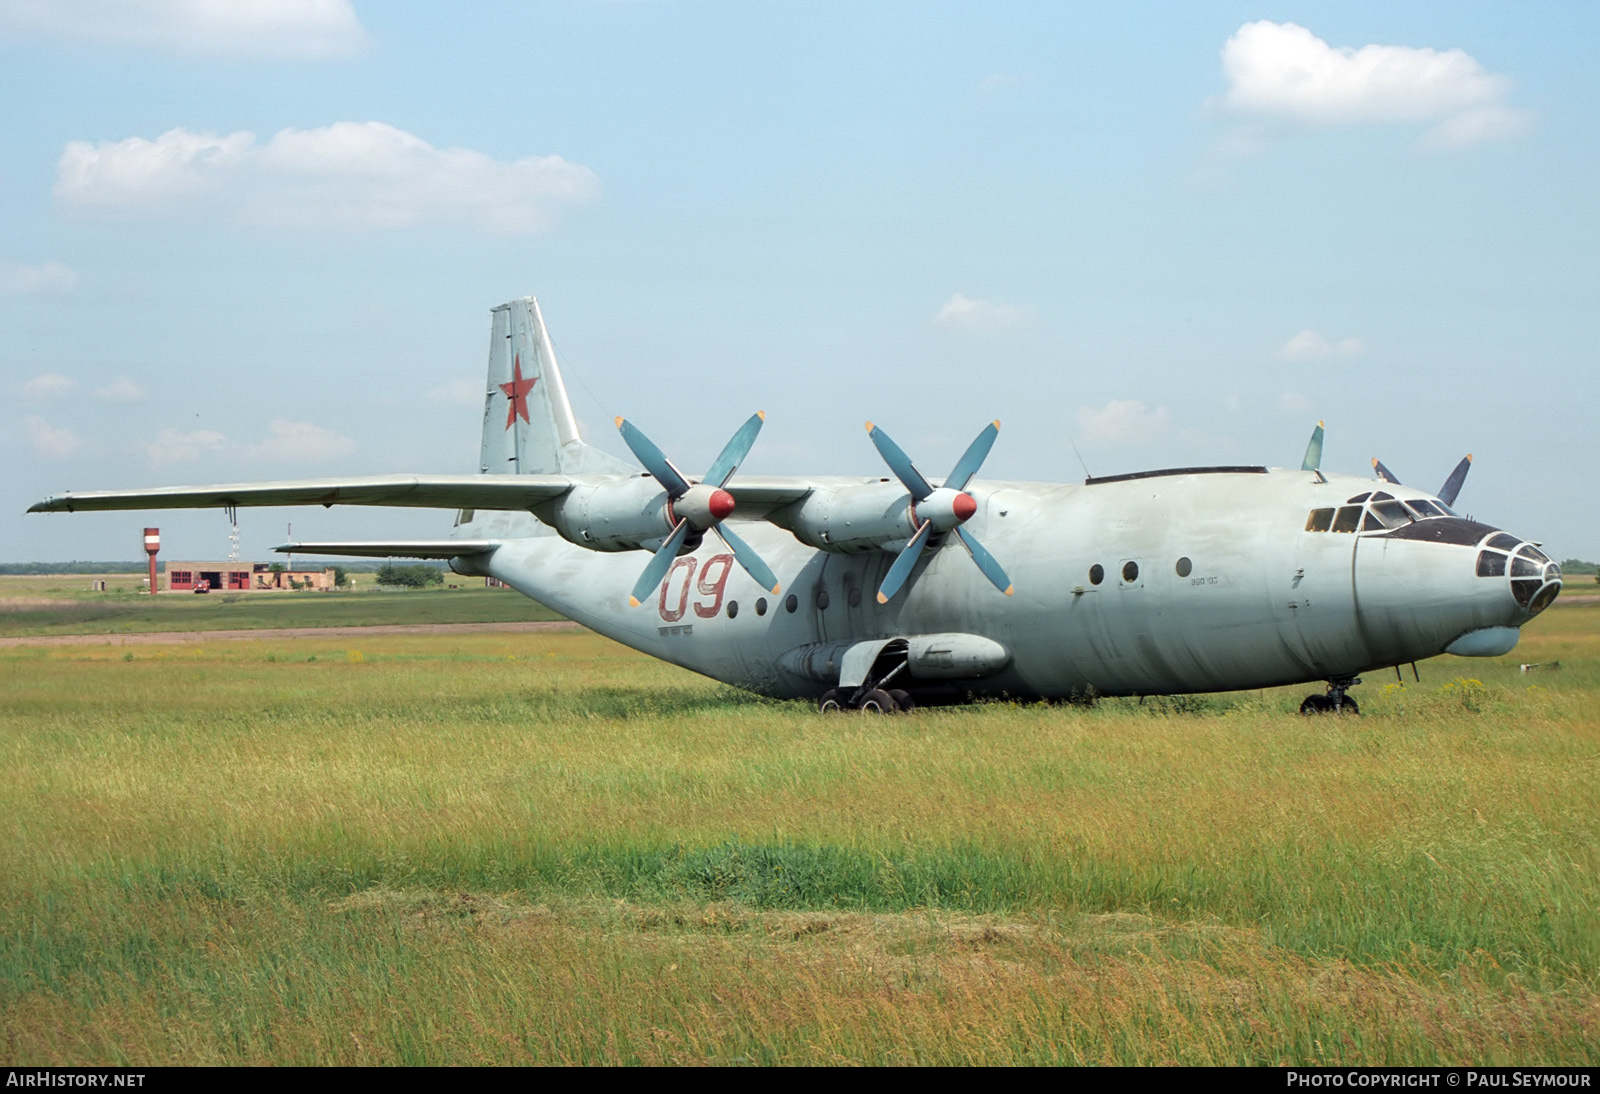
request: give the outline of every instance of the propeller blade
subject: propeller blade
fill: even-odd
[[[775,575],[754,550],[741,538],[724,525],[720,523],[714,527],[714,531],[732,551],[737,561],[755,581],[775,596],[780,592],[781,588]]]
[[[1004,571],[990,553],[979,543],[977,539],[963,528],[957,527],[955,531],[960,540],[980,569],[996,588],[1008,596],[1014,595],[1014,588]]]
[[[932,493],[933,489],[902,449],[892,441],[885,432],[869,421],[865,424],[869,436],[882,457],[896,476],[911,494],[915,501],[921,501]]]
[[[1375,472],[1380,479],[1391,484],[1397,485],[1401,485],[1400,481],[1378,458],[1373,458],[1372,463]]]
[[[1447,505],[1453,506],[1471,466],[1472,456],[1469,452],[1457,465],[1439,491],[1437,496]]]
[[[1319,470],[1323,451],[1323,445],[1325,433],[1324,422],[1319,421],[1312,433],[1303,459],[1302,470],[1309,471]]]
[[[676,499],[688,491],[690,484],[686,479],[655,445],[636,427],[621,416],[614,420],[625,442],[637,459],[667,491],[670,497]]]
[[[885,604],[898,592],[910,574],[928,539],[932,524],[928,521],[923,521],[919,528],[900,553],[886,575],[876,598],[880,604]]]
[[[734,473],[750,450],[764,422],[764,413],[759,411],[749,418],[728,442],[705,475],[704,481],[718,487],[723,486]]]
[[[979,469],[995,443],[1001,423],[997,419],[982,430],[955,465],[944,485],[959,491],[963,491]]]
[[[665,576],[688,534],[690,527],[688,520],[680,520],[664,543],[656,552],[637,581],[630,596],[629,604],[633,607],[639,606]]]

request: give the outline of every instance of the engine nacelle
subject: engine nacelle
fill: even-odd
[[[641,476],[591,485],[577,485],[561,496],[534,509],[536,516],[570,542],[591,550],[610,552],[658,548],[675,526],[667,492],[650,476]]]
[[[860,553],[870,551],[898,552],[915,532],[911,498],[899,482],[887,481],[835,490],[817,490],[799,502],[770,514],[768,520],[791,531],[799,541],[821,550],[843,553]]]

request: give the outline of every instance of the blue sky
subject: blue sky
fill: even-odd
[[[1600,528],[1581,490],[1592,475],[1600,263],[1600,7],[1592,4],[701,4],[619,0],[439,5],[302,0],[244,6],[211,0],[0,0],[0,458],[0,561],[139,558],[143,514],[22,515],[31,501],[65,490],[475,467],[490,306],[538,295],[589,439],[622,454],[609,419],[626,414],[684,466],[703,467],[752,409],[769,415],[748,472],[882,474],[861,422],[878,421],[934,475],[991,419],[1005,423],[986,476],[1065,481],[1097,474],[1213,462],[1297,466],[1312,425],[1327,420],[1325,469],[1368,474],[1371,456],[1432,490],[1466,451],[1476,456],[1459,508],[1544,542],[1556,557],[1600,558]],[[297,538],[441,534],[449,518],[422,511],[316,510],[242,512],[244,556],[262,558],[292,520]],[[169,556],[224,557],[228,528],[220,513],[158,514]]]

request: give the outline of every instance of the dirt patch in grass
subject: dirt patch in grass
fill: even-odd
[[[23,646],[180,644],[203,641],[354,637],[394,635],[423,635],[484,632],[522,633],[556,631],[574,632],[584,630],[579,624],[563,621],[532,621],[526,622],[440,624],[421,624],[202,631],[160,632],[113,635],[71,635],[29,636],[0,638],[0,648]]]

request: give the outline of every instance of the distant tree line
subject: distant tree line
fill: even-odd
[[[0,563],[0,575],[102,574],[147,573],[147,562],[142,559],[136,562],[114,561],[91,561]],[[319,570],[332,566],[347,572],[368,573],[379,571],[390,563],[374,560],[349,560],[336,563],[319,559],[301,559],[297,568]],[[274,563],[277,573],[289,568],[282,563]]]
[[[443,583],[443,571],[436,566],[424,564],[404,565],[385,563],[377,571],[377,581],[378,585],[418,588]]]

